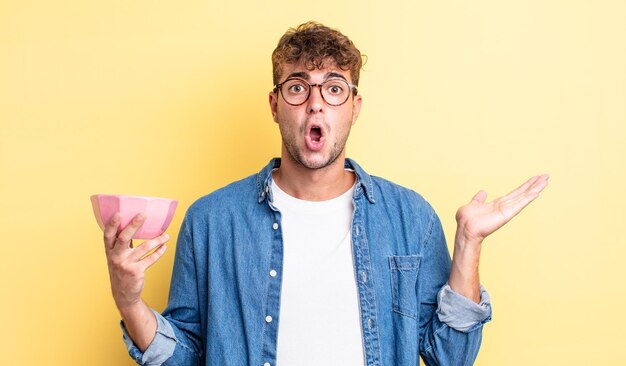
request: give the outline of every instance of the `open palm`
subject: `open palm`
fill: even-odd
[[[531,202],[538,197],[540,193],[548,184],[549,175],[540,175],[531,178],[516,189],[504,196],[496,199],[490,202],[486,202],[487,194],[485,191],[479,191],[472,199],[469,203],[459,208],[456,214],[457,225],[457,238],[469,242],[481,242],[489,235],[504,225],[520,212]]]

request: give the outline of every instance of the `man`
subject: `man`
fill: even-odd
[[[123,320],[124,339],[132,357],[140,364],[149,365],[369,365],[418,365],[420,355],[428,365],[472,365],[480,346],[482,327],[491,317],[490,299],[479,283],[478,264],[482,241],[532,202],[547,183],[547,176],[534,177],[508,195],[487,204],[483,190],[458,211],[453,261],[449,256],[439,219],[429,204],[417,193],[380,178],[368,175],[357,163],[345,157],[345,146],[351,129],[359,115],[362,99],[357,90],[362,54],[342,33],[311,21],[288,31],[281,39],[272,56],[275,88],[269,95],[270,109],[282,135],[281,159],[274,159],[257,174],[229,185],[196,201],[186,213],[178,238],[168,306],[162,315],[150,309],[141,299],[145,270],[164,254],[167,234],[132,248],[131,237],[144,221],[140,215],[117,235],[120,220],[117,214],[105,228],[105,242],[113,295]]]

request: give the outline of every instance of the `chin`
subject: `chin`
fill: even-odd
[[[336,162],[342,155],[343,148],[339,150],[337,149],[331,149],[331,151],[322,151],[314,152],[310,151],[305,147],[297,147],[293,145],[283,143],[285,149],[288,154],[291,161],[297,165],[310,169],[322,169]]]
[[[304,158],[298,161],[301,165],[309,169],[321,169],[329,166],[336,162],[340,155],[340,154],[334,156],[322,155],[318,156],[308,158]]]

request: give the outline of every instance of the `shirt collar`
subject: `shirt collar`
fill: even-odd
[[[351,169],[356,173],[357,179],[354,190],[354,198],[357,198],[364,193],[370,203],[375,203],[374,196],[374,191],[371,176],[364,171],[355,161],[349,158],[345,158],[344,168]],[[281,158],[273,158],[257,175],[257,186],[258,202],[260,203],[265,200],[269,193],[270,187],[270,180],[272,176],[272,171],[280,166],[281,162]]]

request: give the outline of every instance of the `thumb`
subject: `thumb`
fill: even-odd
[[[481,190],[472,198],[472,202],[484,203],[487,197],[487,193],[483,190]]]

